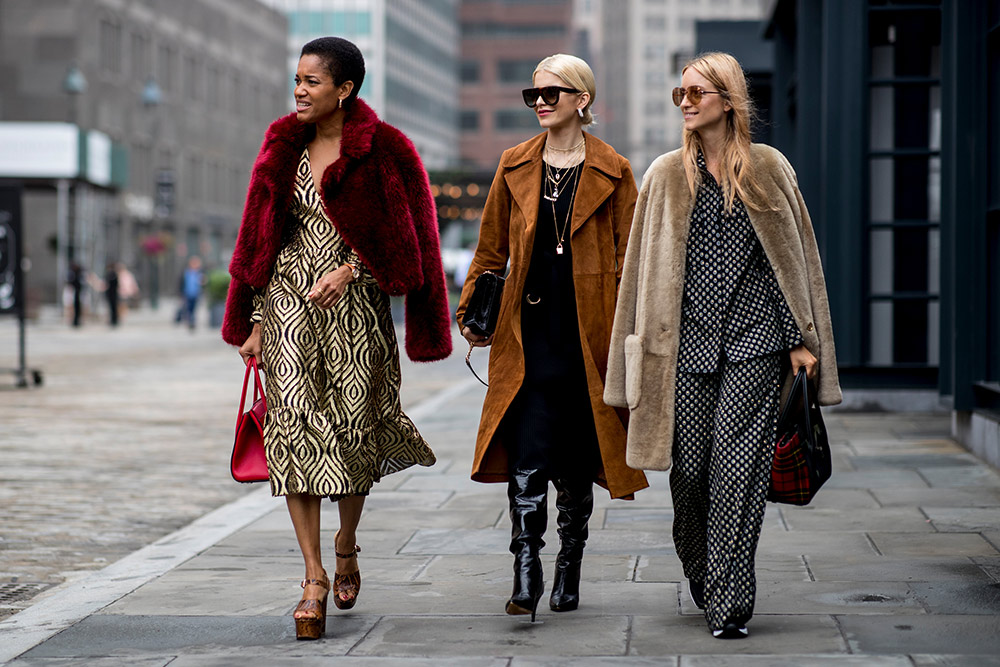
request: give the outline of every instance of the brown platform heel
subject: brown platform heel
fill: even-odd
[[[309,598],[300,600],[293,614],[300,612],[309,612],[315,615],[295,619],[296,635],[297,640],[313,640],[318,639],[325,633],[327,602],[330,590],[330,580],[324,571],[323,579],[303,579],[300,586],[304,589],[309,585],[317,585],[326,589],[326,593],[319,599]]]
[[[335,572],[333,586],[334,601],[337,608],[343,610],[348,610],[355,606],[361,587],[361,575],[359,570],[349,574],[340,574]],[[336,557],[340,559],[346,559],[355,558],[357,554],[361,552],[360,546],[355,545],[354,551],[346,554],[335,551]]]

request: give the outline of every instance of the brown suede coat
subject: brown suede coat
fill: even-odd
[[[680,148],[653,161],[644,178],[635,213],[614,326],[605,394],[607,404],[629,408],[627,465],[644,470],[665,470],[670,467],[673,441],[675,387],[688,232],[694,203],[685,176]],[[792,167],[779,151],[763,144],[751,144],[751,164],[772,210],[757,211],[748,206],[747,212],[791,312],[801,332],[807,349],[818,359],[818,400],[821,405],[835,405],[841,401],[832,325],[822,265],[810,218]],[[790,372],[785,380],[782,398],[786,396],[792,380]]]
[[[637,193],[629,162],[605,143],[585,132],[586,156],[576,196],[570,227],[574,283],[580,334],[590,398],[603,465],[598,482],[607,488],[613,498],[624,498],[647,486],[644,474],[625,465],[627,414],[604,404],[603,395],[610,339],[617,294]],[[460,324],[478,276],[487,270],[503,275],[509,259],[510,273],[505,286],[497,328],[490,348],[489,385],[478,432],[472,479],[483,482],[504,482],[508,480],[507,456],[497,429],[524,379],[524,357],[521,339],[521,300],[533,247],[543,170],[542,153],[545,140],[544,133],[503,153],[484,209],[478,245],[460,300],[456,318]]]

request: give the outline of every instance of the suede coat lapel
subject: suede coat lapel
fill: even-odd
[[[629,497],[647,484],[643,474],[625,465],[626,413],[607,406],[602,399],[615,301],[636,194],[635,184],[628,162],[609,146],[585,132],[587,154],[577,189],[568,242],[572,249],[574,287],[588,389],[602,460],[599,483],[608,488],[612,497]],[[459,324],[473,291],[475,279],[485,270],[503,274],[509,261],[510,269],[502,300],[499,322],[490,349],[489,385],[478,433],[472,476],[476,481],[503,482],[508,480],[507,459],[498,427],[524,379],[524,357],[521,333],[521,301],[535,237],[542,182],[544,133],[503,153],[483,214],[479,242],[456,313]]]
[[[609,405],[630,408],[626,461],[633,468],[665,470],[670,467],[674,425],[674,400],[688,232],[694,202],[686,182],[680,149],[658,158],[647,172],[638,198],[615,317],[604,398]],[[754,143],[751,147],[751,162],[767,201],[775,210],[758,211],[748,207],[751,223],[771,264],[779,286],[803,336],[805,346],[819,359],[819,403],[830,406],[841,401],[831,320],[821,262],[812,227],[791,166],[778,150]],[[791,382],[786,378],[784,396]]]

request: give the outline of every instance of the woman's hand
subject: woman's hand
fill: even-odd
[[[468,340],[473,347],[483,347],[491,345],[492,341],[492,336],[482,336],[472,332],[469,327],[465,326],[462,330],[462,334],[465,339]]]
[[[261,327],[260,323],[255,323],[251,333],[245,342],[239,349],[239,353],[243,359],[245,364],[248,364],[251,357],[255,358],[259,367],[261,366],[262,358],[262,346]]]
[[[800,367],[805,367],[808,379],[815,379],[818,372],[818,361],[803,344],[791,349],[790,354],[791,367],[793,374],[797,374]]]
[[[331,308],[344,293],[348,284],[353,281],[353,273],[350,266],[345,264],[321,277],[310,290],[305,297],[311,300],[318,306],[325,309]]]

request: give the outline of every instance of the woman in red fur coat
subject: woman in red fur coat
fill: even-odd
[[[364,60],[358,48],[344,39],[325,37],[304,45],[296,74],[296,112],[271,124],[253,170],[243,220],[230,267],[232,276],[222,337],[239,348],[245,361],[254,356],[266,371],[268,408],[264,437],[272,494],[285,497],[305,564],[302,599],[294,613],[298,639],[317,638],[325,631],[326,602],[331,586],[322,562],[320,538],[320,501],[325,496],[339,503],[340,529],[335,537],[336,568],[332,589],[337,608],[353,608],[361,585],[355,537],[366,495],[381,476],[418,464],[433,465],[434,454],[399,405],[400,365],[388,295],[406,296],[406,351],[412,360],[430,361],[444,358],[452,352],[445,279],[441,263],[436,212],[426,172],[411,142],[398,130],[382,122],[357,95],[364,77]]]

